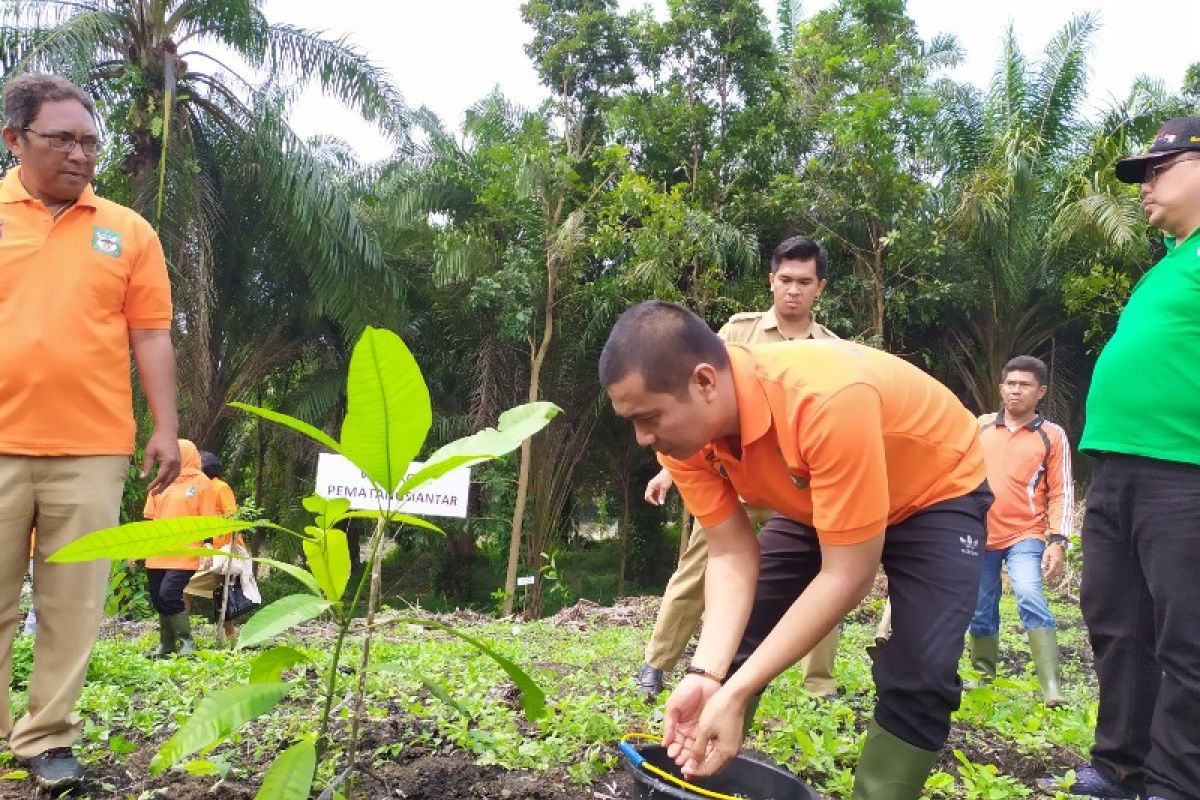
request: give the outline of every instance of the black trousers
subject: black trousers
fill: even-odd
[[[882,559],[893,609],[893,635],[878,651],[872,670],[878,694],[874,720],[889,733],[921,749],[939,751],[949,734],[951,714],[959,707],[962,686],[957,670],[964,645],[965,632],[975,608],[986,536],[986,515],[994,497],[985,483],[972,493],[931,506],[886,530]],[[767,521],[759,536],[760,570],[753,610],[732,668],[741,667],[821,569],[821,555],[814,529],[778,515]]]
[[[1200,512],[1200,466],[1127,455],[1105,454],[1098,458],[1086,499],[1086,512],[1082,527],[1083,565],[1081,604],[1093,650],[1099,686],[1099,708],[1092,762],[1106,776],[1140,791],[1174,800],[1200,799]]]
[[[194,574],[195,570],[167,569],[159,569],[147,568],[148,584],[151,604],[158,613],[172,615],[186,610],[183,600],[184,589]]]

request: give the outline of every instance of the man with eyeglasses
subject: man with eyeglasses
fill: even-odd
[[[135,441],[129,356],[131,349],[155,425],[141,468],[143,477],[157,460],[159,468],[148,489],[156,494],[179,473],[174,355],[170,334],[172,309],[163,249],[152,227],[132,210],[96,196],[91,187],[100,145],[94,103],[78,86],[55,76],[29,74],[11,79],[5,87],[4,145],[21,163],[0,181],[0,545],[5,556],[0,559],[0,732],[42,788],[56,793],[78,783],[84,772],[71,750],[83,723],[72,710],[80,695],[102,616],[110,563],[48,564],[46,557],[86,533],[118,524],[121,497]],[[9,703],[11,652],[21,580],[28,562],[31,528],[37,527],[32,585],[39,620],[26,714],[13,726]]]
[[[1082,528],[1083,569],[1081,603],[1094,654],[1099,686],[1099,709],[1090,764],[1078,771],[1070,793],[1095,797],[1194,800],[1200,797],[1200,635],[1195,616],[1200,604],[1200,275],[1200,116],[1166,121],[1147,152],[1121,160],[1115,167],[1118,180],[1140,184],[1141,202],[1151,225],[1163,231],[1167,254],[1138,281],[1122,313],[1116,331],[1097,361],[1087,400],[1086,424],[1079,449],[1096,457]]]

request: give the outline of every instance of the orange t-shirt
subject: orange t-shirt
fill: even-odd
[[[220,478],[211,478],[211,483],[217,495],[217,501],[216,514],[223,516],[232,516],[237,510],[236,498],[231,487]],[[232,537],[232,533],[227,533],[213,538],[212,546],[218,549],[228,544]],[[242,538],[239,534],[238,543],[244,546]]]
[[[0,453],[23,455],[121,455],[133,453],[135,432],[130,374],[129,329],[169,329],[172,318],[170,288],[161,244],[151,226],[132,210],[96,196],[89,186],[56,222],[42,203],[32,198],[21,183],[18,169],[10,171],[0,183]]]
[[[728,345],[741,425],[740,455],[724,439],[711,442],[687,460],[658,457],[671,474],[687,506],[706,529],[722,523],[737,509],[740,495],[748,505],[765,506],[789,518],[813,526],[822,542],[847,545],[864,542],[927,506],[972,492],[987,477],[975,418],[946,387],[916,367],[885,352],[847,341],[815,340],[750,346]]]
[[[1025,539],[1045,537],[1048,533],[1069,534],[1073,509],[1073,483],[1069,441],[1062,427],[1040,416],[1013,431],[1006,426],[1002,415],[989,414],[979,418],[981,440],[988,469],[988,482],[996,498],[987,517],[988,538],[987,550],[1006,549]]]
[[[193,516],[213,516],[218,514],[219,505],[218,493],[211,481],[200,470],[200,459],[196,446],[188,440],[180,440],[181,464],[182,474],[158,495],[148,495],[144,509],[144,515],[147,519],[156,520]],[[199,556],[154,556],[146,559],[146,568],[165,569],[197,570],[199,566]],[[190,547],[198,548],[203,546],[203,542],[193,542]]]

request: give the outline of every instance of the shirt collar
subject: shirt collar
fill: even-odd
[[[1039,410],[1032,419],[1021,427],[1031,430],[1036,430],[1042,427],[1045,420],[1041,412]],[[1007,427],[1003,406],[997,413],[995,419],[994,427]]]
[[[19,166],[7,172],[0,183],[0,204],[6,204],[30,201],[34,200],[20,180],[20,168]],[[92,208],[96,208],[96,196],[90,184],[85,187],[74,205]]]
[[[766,435],[770,429],[772,420],[771,413],[766,394],[759,380],[760,367],[756,359],[748,349],[739,345],[727,345],[738,406],[741,442],[742,449]]]

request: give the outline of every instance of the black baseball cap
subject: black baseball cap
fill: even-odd
[[[1120,181],[1128,183],[1141,183],[1144,178],[1147,165],[1152,161],[1174,153],[1186,151],[1200,151],[1200,117],[1190,116],[1170,119],[1162,126],[1148,150],[1144,153],[1128,157],[1117,162],[1115,169],[1116,176]]]

